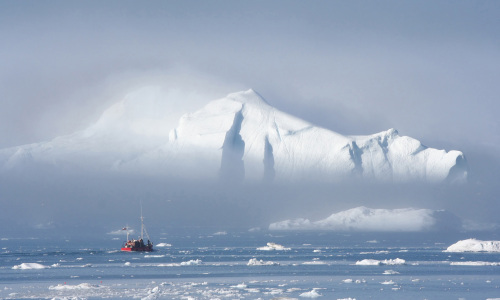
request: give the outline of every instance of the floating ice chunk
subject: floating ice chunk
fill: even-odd
[[[270,261],[257,260],[256,258],[253,258],[249,260],[247,264],[249,266],[265,266],[263,265],[272,266],[279,266],[280,264],[276,262]]]
[[[493,262],[475,261],[466,261],[464,262],[451,262],[450,265],[455,266],[499,266],[500,264],[499,262]]]
[[[148,296],[140,299],[142,300],[151,300],[156,299],[160,296],[159,295],[160,290],[158,286],[155,287],[148,291]]]
[[[98,285],[92,285],[88,283],[82,283],[78,285],[73,285],[59,284],[56,286],[49,286],[49,289],[52,290],[84,290],[102,288]]]
[[[467,240],[462,240],[448,247],[444,252],[500,252],[500,241],[483,241],[475,239],[465,239]]]
[[[390,259],[382,261],[382,264],[385,265],[401,265],[406,264],[406,261],[403,259],[397,258],[395,259]]]
[[[354,264],[359,265],[401,265],[406,264],[406,261],[403,259],[398,258],[394,259],[387,259],[382,261],[378,260],[370,259],[366,259],[359,261],[358,261]]]
[[[131,266],[131,263],[130,262],[126,262],[125,261],[124,266]]]
[[[266,246],[265,246],[257,248],[257,250],[269,251],[272,250],[291,250],[291,248],[285,248],[284,246],[274,243],[270,242],[266,244],[268,245]]]
[[[212,235],[227,235],[227,232],[225,231],[218,231],[220,232],[216,232]]]
[[[160,243],[155,246],[157,247],[170,247],[173,245],[166,243]]]
[[[47,266],[45,266],[41,264],[37,263],[22,263],[19,265],[15,265],[17,266],[12,267],[12,269],[29,270],[34,269],[41,269],[50,268]]]
[[[356,265],[381,265],[381,261],[380,260],[368,259],[364,259],[360,261],[358,261],[354,264]]]
[[[312,289],[311,291],[302,293],[299,295],[300,297],[309,298],[315,298],[323,296],[316,291],[318,289]]]
[[[386,281],[380,283],[382,284],[387,285],[392,285],[396,284],[394,281],[390,280]]]
[[[315,261],[309,261],[301,263],[304,265],[325,265],[326,263],[322,261],[317,261],[317,260]]]
[[[144,258],[161,258],[165,257],[165,255],[145,255]]]
[[[383,275],[393,275],[400,274],[399,272],[392,270],[385,270],[383,273]]]
[[[353,283],[353,279],[345,279],[341,281],[344,283]]]
[[[181,262],[180,265],[183,266],[200,265],[202,262],[202,260],[198,259],[194,260],[190,260],[185,262]]]
[[[246,289],[247,287],[248,286],[244,283],[242,283],[238,284],[230,287],[234,288],[241,289]]]

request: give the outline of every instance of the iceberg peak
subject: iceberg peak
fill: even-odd
[[[269,106],[268,102],[257,92],[253,89],[249,89],[247,90],[228,94],[227,98],[232,100],[243,104],[247,104],[264,105]]]

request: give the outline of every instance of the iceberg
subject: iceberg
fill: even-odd
[[[259,247],[258,246],[257,250],[265,251],[278,250],[291,250],[291,248],[285,248],[284,246],[274,243],[270,242],[266,244],[268,245],[267,246]]]
[[[176,178],[216,178],[235,181],[297,182],[312,181],[336,182],[348,179],[365,179],[386,182],[464,182],[467,177],[467,162],[462,152],[433,149],[410,137],[401,135],[394,129],[364,136],[348,136],[326,129],[285,113],[273,107],[253,89],[230,94],[223,98],[212,101],[199,110],[185,114],[179,119],[176,127],[169,112],[174,109],[152,89],[142,89],[128,95],[124,99],[105,110],[97,122],[83,130],[48,141],[15,147],[0,150],[0,171],[12,174],[24,170],[38,169],[45,170],[86,170],[116,172],[128,174],[171,175],[174,169]]]
[[[344,231],[358,231],[401,232],[415,232],[432,230],[436,230],[443,226],[459,228],[461,223],[457,217],[445,211],[438,211],[427,209],[416,209],[412,208],[394,209],[373,209],[362,206],[359,207],[335,213],[324,219],[313,222],[307,219],[301,218],[276,222],[269,225],[269,230],[321,230]]]
[[[467,240],[462,240],[448,247],[444,252],[500,252],[500,241],[485,241],[474,239],[465,239]]]

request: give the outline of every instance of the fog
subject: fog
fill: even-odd
[[[327,185],[316,182],[265,185],[261,184],[230,184],[216,180],[195,180],[133,176],[74,170],[22,170],[2,175],[0,185],[1,222],[7,225],[0,230],[51,230],[79,232],[83,227],[106,233],[120,228],[138,215],[140,200],[151,227],[207,227],[215,229],[265,227],[271,222],[298,217],[320,219],[338,211],[362,205],[375,208],[415,207],[448,210],[485,228],[497,222],[500,166],[499,94],[500,62],[500,4],[493,1],[428,1],[411,3],[396,1],[351,1],[345,2],[259,1],[245,2],[223,1],[151,1],[146,4],[129,1],[90,1],[80,2],[54,1],[2,1],[0,9],[0,149],[49,140],[87,128],[96,122],[104,110],[130,93],[146,86],[158,86],[173,99],[165,105],[171,120],[168,126],[174,126],[181,114],[199,109],[208,102],[231,93],[252,88],[278,109],[328,129],[347,135],[370,134],[394,128],[430,147],[464,152],[470,168],[468,183],[463,185],[384,184],[355,182]]]

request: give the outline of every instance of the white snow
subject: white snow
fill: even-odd
[[[247,264],[249,266],[279,266],[280,264],[276,262],[270,261],[257,260],[256,258],[253,258],[249,260]]]
[[[267,246],[259,247],[258,246],[257,250],[265,251],[278,250],[291,250],[291,248],[287,248],[281,245],[274,243],[270,242],[266,244],[268,245]]]
[[[166,243],[160,243],[155,246],[157,247],[170,247],[173,245]]]
[[[444,252],[500,252],[500,241],[485,241],[474,239],[465,239],[467,240],[462,240],[448,247]]]
[[[48,164],[57,167],[72,166],[84,169],[95,168],[102,170],[152,174],[163,174],[175,168],[177,176],[209,178],[226,173],[230,176],[236,174],[249,181],[291,181],[316,180],[334,182],[348,178],[364,178],[387,182],[405,182],[414,181],[433,182],[466,180],[467,170],[465,158],[461,152],[439,150],[426,147],[413,138],[402,136],[394,129],[366,136],[347,136],[322,128],[280,111],[269,104],[253,90],[238,92],[210,102],[200,109],[177,118],[175,104],[186,99],[165,97],[158,88],[150,87],[137,90],[107,109],[96,123],[84,130],[43,142],[0,150],[0,169],[10,170],[27,166]]]
[[[12,269],[28,270],[35,269],[43,269],[48,268],[50,267],[37,263],[22,263],[19,265],[13,266]]]
[[[335,213],[324,219],[318,221],[312,222],[310,220],[301,218],[293,220],[287,220],[273,223],[269,225],[269,230],[318,230],[351,231],[371,231],[416,232],[437,229],[437,224],[445,221],[450,218],[450,214],[428,209],[403,208],[401,209],[374,209],[361,206],[359,207]]]

